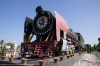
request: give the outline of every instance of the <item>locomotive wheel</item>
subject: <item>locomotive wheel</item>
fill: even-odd
[[[56,47],[56,51],[59,52],[61,51],[61,47],[63,47],[59,44],[57,44]]]
[[[45,34],[50,31],[54,24],[54,18],[52,14],[50,12],[46,11],[41,11],[43,12],[38,13],[35,18],[33,24],[33,29],[36,34],[41,35]]]

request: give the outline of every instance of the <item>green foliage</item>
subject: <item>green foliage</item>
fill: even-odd
[[[92,52],[95,51],[99,51],[100,53],[100,42],[96,45],[95,43],[93,47],[92,48],[90,44],[86,44],[85,46],[85,50],[89,53],[91,53],[92,50]]]
[[[100,42],[99,42],[96,48],[96,50],[100,52]]]
[[[13,50],[14,48],[14,44],[12,43],[6,43],[6,46],[11,46],[11,48],[9,49]]]
[[[94,44],[93,49],[96,50],[96,44]]]
[[[2,52],[2,56],[6,56],[6,45],[4,45]]]
[[[4,45],[4,40],[1,40],[0,43],[1,47],[0,51],[1,49],[1,53],[2,52]]]
[[[3,41],[0,41],[0,45],[2,42]]]
[[[94,47],[91,47],[90,50],[91,51],[93,52],[94,51]]]
[[[93,49],[97,47],[96,46],[92,47],[90,44],[86,44],[85,46],[85,50],[89,53],[94,52],[92,51],[96,51]]]

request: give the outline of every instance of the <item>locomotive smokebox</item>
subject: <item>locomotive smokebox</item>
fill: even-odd
[[[43,9],[41,6],[40,7],[39,5],[36,9],[37,14],[38,13],[44,10]]]

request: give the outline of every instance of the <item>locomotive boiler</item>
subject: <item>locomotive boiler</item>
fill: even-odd
[[[40,6],[38,6],[35,11],[36,11],[36,15],[34,19],[32,19],[28,17],[26,17],[24,27],[24,41],[25,42],[21,43],[21,56],[24,57],[27,55],[32,56],[30,57],[36,56],[40,57],[47,56],[54,56],[60,54],[65,55],[63,54],[68,54],[70,49],[72,48],[74,52],[76,50],[74,49],[78,46],[79,42],[77,33],[75,32],[70,28],[69,27],[67,24],[67,23],[60,14],[56,11],[55,10],[55,15],[54,15],[49,11],[45,10]],[[31,42],[32,39],[34,35],[36,36],[36,40]]]

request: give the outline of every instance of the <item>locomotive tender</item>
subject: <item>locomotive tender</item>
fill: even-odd
[[[30,57],[36,56],[40,57],[47,56],[54,56],[60,54],[64,55],[65,54],[69,54],[69,51],[72,47],[73,51],[78,50],[78,48],[77,48],[79,43],[81,40],[79,40],[80,35],[77,35],[79,34],[75,32],[70,28],[69,28],[66,21],[62,18],[60,14],[58,14],[55,10],[55,17],[50,11],[42,10],[44,9],[40,6],[39,5],[36,9],[36,15],[34,19],[33,19],[26,17],[24,27],[24,41],[25,42],[21,43],[21,56],[24,57],[27,55],[32,56]],[[36,38],[36,40],[32,42],[30,42],[35,34]],[[82,39],[82,35],[81,38]]]

